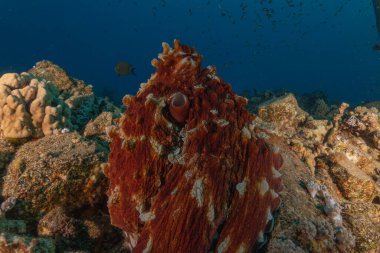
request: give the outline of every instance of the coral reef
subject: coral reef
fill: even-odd
[[[152,61],[157,70],[146,83],[142,84],[137,96],[125,96],[123,102],[127,109],[124,114],[107,99],[95,96],[91,85],[71,77],[60,67],[49,61],[40,61],[27,72],[6,74],[0,77],[0,167],[2,180],[0,186],[0,253],[27,252],[66,252],[105,253],[150,252],[256,252],[264,253],[293,252],[367,252],[380,252],[380,102],[370,102],[354,108],[345,103],[338,106],[330,104],[325,94],[317,92],[297,96],[283,90],[247,93],[247,99],[234,94],[230,86],[217,76],[215,67],[201,68],[202,57],[193,49],[175,42],[174,49],[165,44],[159,58]],[[108,201],[106,194],[109,177]],[[250,114],[245,108],[258,115]]]
[[[234,94],[230,86],[217,76],[215,67],[201,68],[202,57],[193,49],[174,40],[174,48],[170,48],[168,44],[163,43],[163,52],[151,64],[157,69],[147,83],[142,84],[137,96],[126,96],[123,100],[127,110],[121,118],[118,126],[109,132],[112,139],[109,163],[105,170],[110,182],[108,193],[108,204],[112,223],[125,231],[127,244],[135,252],[250,252],[261,247],[267,240],[266,235],[273,227],[273,213],[279,208],[280,200],[277,193],[282,187],[279,169],[282,163],[282,159],[275,146],[268,146],[267,141],[272,135],[255,127],[255,117],[244,108],[248,100]]]

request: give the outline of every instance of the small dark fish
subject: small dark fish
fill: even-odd
[[[126,76],[132,74],[132,75],[136,75],[135,73],[135,69],[132,65],[125,61],[124,61],[117,63],[115,66],[115,72],[120,76]]]
[[[373,50],[376,51],[380,51],[380,42],[379,44],[375,44],[373,47]]]

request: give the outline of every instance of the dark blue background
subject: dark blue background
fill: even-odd
[[[247,89],[269,89],[284,88],[294,92],[302,93],[320,89],[328,93],[331,99],[347,101],[353,103],[369,100],[380,100],[380,52],[372,52],[372,45],[379,40],[375,25],[375,18],[371,0],[336,0],[332,1],[320,0],[272,0],[249,0],[149,0],[145,1],[113,0],[69,0],[65,1],[39,0],[0,0],[0,72],[21,72],[29,69],[38,61],[44,59],[50,60],[64,68],[71,75],[93,85],[97,94],[113,96],[118,103],[125,93],[134,94],[141,83],[146,81],[154,70],[149,63],[161,50],[161,42],[165,41],[171,44],[174,38],[179,38],[181,42],[195,47],[205,58],[204,65],[213,64],[217,66],[219,75],[232,85],[237,92]],[[126,60],[135,66],[137,76],[118,77],[114,71],[114,64],[121,60]]]

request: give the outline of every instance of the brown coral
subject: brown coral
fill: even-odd
[[[41,80],[27,73],[18,74],[14,73],[6,73],[0,79],[0,127],[1,137],[13,139],[32,137],[40,137],[53,134],[56,131],[66,128],[73,127],[70,120],[71,112],[69,108],[59,96],[59,92],[55,86],[45,80]]]
[[[112,140],[109,164],[105,171],[110,180],[108,206],[113,224],[124,230],[130,247],[135,252],[251,252],[254,247],[264,242],[267,223],[272,224],[273,220],[272,213],[279,207],[280,201],[277,193],[282,187],[279,171],[282,160],[275,147],[271,148],[266,144],[269,134],[254,127],[254,117],[245,110],[246,99],[234,94],[230,86],[217,76],[215,67],[201,68],[202,57],[192,48],[175,41],[173,49],[164,43],[162,54],[151,62],[157,71],[146,84],[142,84],[139,92],[135,97],[127,96],[122,100],[127,107],[118,127],[109,132]],[[185,118],[179,122],[172,119],[170,112],[170,97],[179,92],[189,99],[189,108]]]

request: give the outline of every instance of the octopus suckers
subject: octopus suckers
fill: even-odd
[[[215,211],[214,206],[210,200],[208,207],[207,217],[209,222],[212,223],[214,222],[215,216]]]
[[[258,184],[258,189],[261,196],[262,196],[269,191],[269,185],[266,179],[264,177],[263,180],[262,178]]]
[[[131,251],[137,244],[138,238],[139,238],[137,234],[135,233],[130,233],[124,232],[125,240],[125,246]]]
[[[192,67],[196,67],[196,64],[194,60],[190,58],[191,59],[187,58],[183,58],[180,62],[180,64],[184,64],[188,62],[190,62],[192,66]]]
[[[178,191],[178,188],[177,187],[173,189],[171,193],[171,195],[175,195]]]
[[[152,138],[149,139],[152,149],[153,147],[154,152],[159,156],[161,156],[164,152],[164,146],[159,143],[156,139]]]
[[[202,83],[198,84],[193,87],[196,89],[203,89],[204,87]]]
[[[229,122],[227,120],[223,119],[219,119],[214,122],[221,127],[223,127],[229,125]]]
[[[274,152],[272,153],[278,154],[280,150],[280,148],[279,147],[275,145],[272,145],[270,146],[272,151]]]
[[[143,253],[150,253],[152,249],[153,245],[153,241],[151,237],[149,237],[149,241],[148,241],[146,246],[144,250],[143,249]]]
[[[247,252],[246,245],[243,243],[241,243],[237,251],[235,252],[238,253],[243,253]]]
[[[151,212],[144,212],[146,213],[142,213],[139,215],[139,219],[143,222],[147,222],[152,220],[155,219],[155,214]]]
[[[195,67],[197,66],[196,62],[192,59],[190,59],[190,60],[192,67],[196,68]]]
[[[185,171],[184,175],[187,180],[191,178],[193,174],[193,171],[192,170],[189,170]]]
[[[229,236],[225,238],[219,245],[217,249],[217,251],[218,253],[222,253],[227,252],[228,248],[230,244],[230,238]]]
[[[146,105],[150,103],[152,103],[156,105],[160,105],[158,106],[163,107],[165,106],[164,102],[162,98],[158,98],[154,97],[153,93],[149,93],[146,97],[145,105],[146,103]]]
[[[196,199],[198,206],[198,207],[202,207],[203,203],[203,193],[204,189],[203,178],[198,178],[194,183],[193,187],[191,191],[191,196]]]
[[[168,161],[173,164],[179,164],[184,165],[185,163],[184,156],[182,156],[180,155],[181,149],[178,147],[174,149],[173,153],[169,153],[168,156]]]
[[[243,127],[241,131],[242,137],[243,139],[247,140],[251,139],[252,136],[250,130],[248,128],[244,127]]]
[[[218,110],[214,109],[210,110],[210,113],[214,115],[217,115],[218,114]]]
[[[265,139],[270,139],[270,138],[266,133],[262,132],[257,132],[257,136],[260,138]]]
[[[281,177],[282,174],[277,170],[276,169],[273,165],[272,168],[272,173],[274,178],[278,178]]]
[[[277,193],[273,190],[271,188],[271,195],[273,199],[275,199],[279,197],[278,193]]]
[[[138,93],[141,93],[147,88],[148,84],[146,83],[141,83],[140,86]]]
[[[244,180],[236,185],[236,189],[239,193],[240,197],[242,197],[246,191],[247,181],[245,178]]]
[[[117,184],[112,190],[107,202],[109,204],[115,204],[119,203],[120,199],[120,188]]]
[[[257,242],[260,243],[264,243],[265,241],[265,239],[263,231],[260,231],[258,235]]]
[[[273,218],[273,217],[270,207],[268,207],[267,210],[267,215],[266,213],[267,221],[267,222],[271,221]]]

